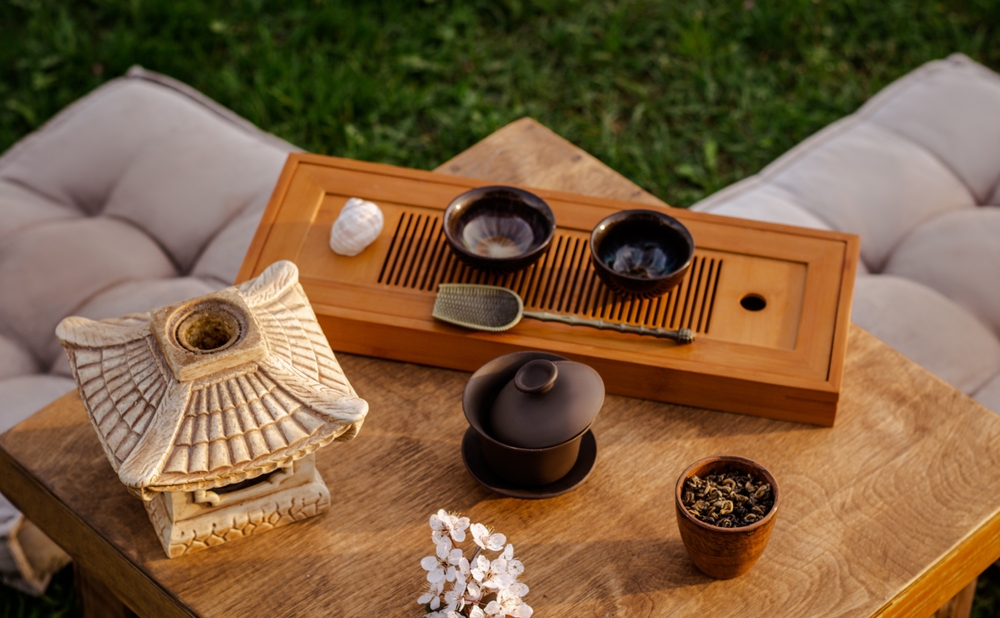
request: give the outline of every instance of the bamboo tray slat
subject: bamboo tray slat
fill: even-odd
[[[589,364],[602,373],[608,392],[693,406],[829,426],[834,423],[841,382],[860,240],[854,235],[749,221],[682,210],[529,188],[552,206],[559,227],[550,249],[541,261],[519,272],[501,276],[479,272],[457,261],[445,242],[441,226],[442,211],[457,194],[490,182],[402,168],[306,154],[290,155],[240,271],[238,281],[252,278],[277,259],[290,259],[300,267],[300,279],[334,350],[471,371],[497,355],[525,349],[543,349]],[[590,265],[587,242],[591,228],[607,214],[629,208],[659,208],[685,223],[696,241],[695,260],[684,281],[668,294],[653,300],[622,300],[601,284]],[[470,331],[436,321],[431,316],[437,285],[445,281],[499,284],[519,292],[527,308],[664,328],[690,328],[699,334],[696,343],[684,347],[665,340],[525,319],[510,331],[497,334]],[[331,225],[349,197],[360,197],[380,204],[386,223],[380,237],[359,256],[348,258],[333,253],[328,246]],[[755,310],[754,299],[763,299],[764,309]]]

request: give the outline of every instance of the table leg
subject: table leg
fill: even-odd
[[[969,618],[974,600],[978,578],[975,578],[967,587],[963,589],[937,611],[932,618]]]
[[[74,582],[78,607],[83,618],[138,618],[109,588],[74,562]]]

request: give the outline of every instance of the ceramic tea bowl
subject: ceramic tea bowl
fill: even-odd
[[[686,550],[697,568],[710,577],[718,579],[731,579],[743,574],[755,564],[769,541],[780,506],[781,496],[778,484],[771,473],[755,461],[737,456],[724,455],[705,458],[690,465],[678,478],[675,488],[675,507],[678,526]],[[706,523],[698,519],[683,506],[682,495],[686,481],[696,475],[701,478],[713,473],[719,473],[728,470],[734,470],[748,474],[760,481],[770,484],[774,504],[762,518],[748,526],[725,528]]]
[[[621,295],[642,298],[651,298],[664,294],[680,282],[690,266],[694,253],[694,240],[685,226],[676,219],[660,212],[651,210],[626,210],[608,216],[595,227],[590,237],[590,248],[593,265],[600,279],[612,290]]]
[[[463,396],[463,408],[470,426],[478,436],[485,465],[498,477],[519,487],[537,487],[551,484],[566,476],[577,463],[582,438],[588,431],[603,403],[604,387],[599,375],[588,366],[546,352],[518,352],[496,358],[482,366],[468,381]]]
[[[456,197],[445,210],[443,226],[447,242],[458,258],[475,268],[498,273],[512,272],[529,266],[546,252],[554,235],[556,225],[554,215],[549,207],[541,198],[527,191],[508,186],[487,186],[470,190]]]

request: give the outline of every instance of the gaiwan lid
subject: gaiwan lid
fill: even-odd
[[[513,379],[503,387],[493,404],[489,420],[490,433],[497,440],[508,445],[523,448],[546,448],[560,444],[582,433],[595,419],[603,404],[605,392],[603,381],[598,373],[587,365],[567,360],[555,361],[537,358],[520,367]]]

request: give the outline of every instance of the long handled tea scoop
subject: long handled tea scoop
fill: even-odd
[[[607,322],[600,320],[542,312],[524,311],[522,299],[512,290],[496,286],[472,284],[439,284],[438,292],[432,314],[437,319],[468,328],[492,332],[499,332],[512,328],[521,320],[522,316],[545,321],[552,321],[595,328],[671,339],[682,345],[695,341],[695,333],[689,329],[673,330]]]

